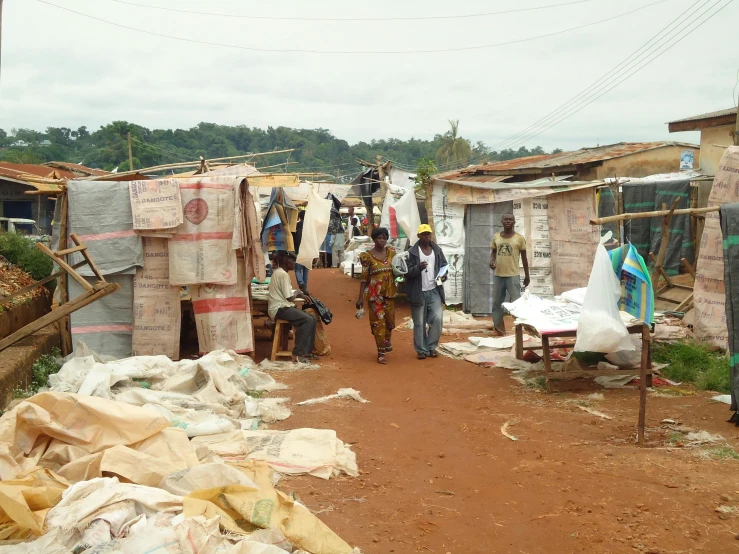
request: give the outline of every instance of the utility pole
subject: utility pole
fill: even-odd
[[[735,127],[734,136],[734,140],[733,142],[735,146],[739,146],[739,104],[737,107],[737,111]],[[2,0],[0,0],[0,5],[1,7]]]
[[[129,171],[133,171],[134,169],[133,164],[132,145],[132,141],[131,134],[129,131],[127,135],[128,144],[129,166]]]

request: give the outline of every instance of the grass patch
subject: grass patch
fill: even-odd
[[[32,370],[31,381],[26,389],[16,388],[13,392],[13,397],[22,399],[28,398],[37,394],[40,388],[47,386],[50,375],[55,374],[60,370],[61,366],[56,360],[62,355],[58,348],[54,348],[50,354],[44,354],[33,363]]]
[[[728,446],[722,446],[716,448],[710,449],[706,452],[713,458],[718,459],[728,459],[739,460],[739,453],[735,451],[732,447]]]
[[[526,380],[526,385],[529,389],[540,390],[542,391],[546,390],[546,377],[541,376]]]
[[[727,354],[712,351],[705,345],[692,341],[682,343],[666,344],[654,344],[652,353],[654,362],[670,364],[661,371],[668,378],[677,381],[693,383],[697,389],[730,393],[729,362]]]
[[[11,264],[18,266],[29,274],[37,281],[49,276],[53,270],[53,263],[50,258],[38,249],[33,241],[17,233],[0,232],[0,255],[4,256]],[[55,279],[44,286],[51,291],[53,291],[56,283]]]

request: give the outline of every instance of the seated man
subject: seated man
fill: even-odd
[[[269,317],[275,320],[279,319],[287,321],[296,328],[296,336],[292,359],[296,362],[306,363],[317,357],[313,353],[315,346],[316,320],[310,315],[294,306],[293,301],[297,298],[308,299],[301,291],[293,293],[291,280],[287,272],[295,269],[295,254],[279,251],[273,260],[274,267],[268,290],[268,309]]]

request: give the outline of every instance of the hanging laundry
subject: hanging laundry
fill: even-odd
[[[642,321],[651,324],[654,319],[654,294],[652,282],[644,260],[633,245],[626,244],[609,252],[614,271],[621,281],[622,285],[622,294],[620,304],[620,309]]]
[[[297,208],[287,194],[280,188],[273,188],[269,203],[262,227],[261,240],[265,251],[272,252],[278,250],[295,251],[292,234],[296,229],[298,212]]]

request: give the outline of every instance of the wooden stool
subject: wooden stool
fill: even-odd
[[[292,359],[292,352],[288,350],[289,336],[288,336],[292,326],[288,321],[276,319],[273,334],[272,348],[270,358],[271,361],[275,361],[279,358],[286,357]]]

